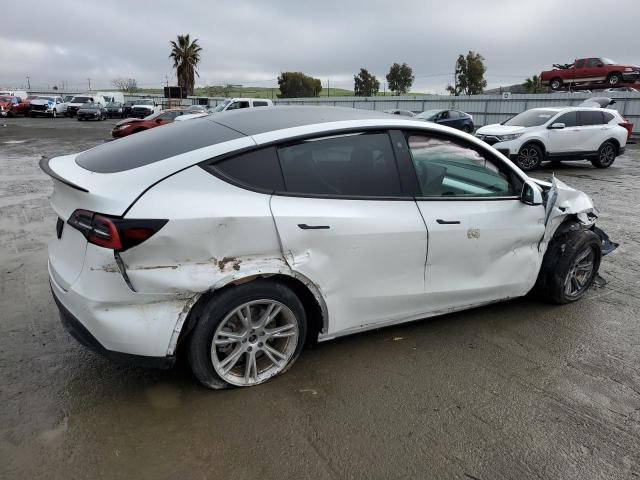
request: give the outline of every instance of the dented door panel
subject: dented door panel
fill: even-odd
[[[538,244],[544,233],[544,207],[527,205],[517,200],[486,200],[477,199],[454,201],[417,201],[429,234],[429,247],[426,271],[426,292],[431,312],[436,313],[523,295],[529,291],[535,283],[542,259]]]
[[[428,311],[424,296],[424,268],[427,246],[426,228],[414,201],[356,200],[273,196],[271,205],[287,262],[293,271],[301,273],[319,287],[328,307],[329,321],[327,334],[331,336],[342,331],[364,329],[372,325],[391,320],[402,321]],[[329,228],[305,229],[298,225],[323,226]]]

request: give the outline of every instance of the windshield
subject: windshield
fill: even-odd
[[[151,100],[143,99],[145,100],[140,100],[135,102],[134,104],[137,105],[149,105],[153,106],[153,101]]]
[[[143,118],[143,120],[151,120],[157,117],[163,113],[165,112],[161,111],[152,114],[148,116]]]
[[[54,101],[53,97],[48,97],[40,96],[36,98],[39,100]]]
[[[543,125],[558,112],[551,110],[539,110],[535,109],[533,110],[529,110],[519,114],[504,122],[503,125],[512,126],[530,127]]]
[[[86,102],[88,103],[84,103],[81,107],[83,109],[97,109],[98,107],[98,105],[91,102]]]
[[[611,59],[607,58],[602,58],[600,59],[604,65],[616,65],[619,63]]]
[[[90,101],[91,99],[88,97],[75,97],[72,99],[72,103],[85,103]]]
[[[215,112],[219,112],[223,111],[226,106],[230,104],[230,100],[225,100],[214,108],[212,111]]]
[[[433,118],[436,115],[442,111],[443,110],[435,109],[431,109],[433,110],[428,110],[416,115],[416,118],[427,119]]]

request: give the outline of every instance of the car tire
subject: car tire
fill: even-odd
[[[563,84],[562,79],[561,79],[558,77],[551,79],[549,86],[550,85],[551,90],[559,90],[562,86]]]
[[[221,389],[239,386],[250,386],[257,385],[288,370],[299,356],[306,339],[307,323],[304,306],[293,291],[281,283],[261,279],[240,285],[227,288],[207,301],[203,308],[189,339],[188,350],[188,359],[194,374],[200,383],[210,389]],[[259,324],[268,308],[278,309],[276,315],[265,323]],[[281,334],[275,334],[274,329],[281,329]]]
[[[465,133],[470,134],[471,134],[473,130],[471,126],[466,124],[464,124],[462,129]]]
[[[533,143],[529,143],[522,146],[518,152],[515,162],[520,169],[524,171],[532,171],[539,167],[543,158],[543,151],[539,146]]]
[[[615,144],[610,141],[606,141],[598,150],[597,157],[591,160],[592,165],[598,168],[607,168],[611,166],[614,162],[616,157],[617,151]]]
[[[616,72],[609,74],[606,81],[608,85],[612,86],[616,86],[620,84],[620,82],[621,84],[623,79],[621,74]]]
[[[584,295],[598,273],[602,255],[601,239],[595,233],[589,230],[573,229],[552,239],[545,254],[536,285],[536,290],[545,300],[555,304],[564,304],[576,301]]]

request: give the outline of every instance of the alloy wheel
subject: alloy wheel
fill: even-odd
[[[529,170],[536,167],[540,161],[539,156],[538,150],[532,147],[526,147],[521,149],[518,155],[518,165],[524,170]]]
[[[215,371],[224,381],[237,386],[247,386],[259,384],[283,371],[295,353],[299,337],[298,322],[293,312],[284,304],[274,300],[265,299],[247,302],[235,308],[220,322],[213,335],[211,346],[211,360]]]
[[[576,297],[582,294],[588,287],[593,273],[596,256],[594,250],[591,246],[588,246],[577,255],[575,260],[570,268],[565,280],[565,295],[570,298]]]
[[[614,161],[615,157],[615,150],[613,146],[609,143],[603,147],[600,152],[599,156],[599,160],[601,164],[605,166],[610,165]]]

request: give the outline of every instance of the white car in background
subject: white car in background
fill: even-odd
[[[112,359],[152,366],[171,367],[179,350],[186,350],[193,372],[202,384],[213,389],[256,385],[286,371],[294,363],[306,341],[319,341],[522,296],[534,287],[552,303],[567,303],[581,299],[597,274],[602,256],[616,247],[595,224],[598,214],[588,196],[554,179],[551,184],[532,179],[488,145],[463,132],[435,124],[378,112],[343,108],[289,106],[232,112],[177,122],[97,146],[83,153],[41,160],[40,167],[53,178],[52,206],[58,217],[55,237],[49,245],[49,279],[64,325],[83,345]]]
[[[623,154],[633,126],[615,110],[596,107],[598,98],[583,103],[593,106],[535,108],[521,113],[500,124],[487,125],[477,130],[476,137],[491,145],[525,171],[530,171],[538,168],[543,160],[559,161],[566,160],[589,160],[596,168],[606,168],[612,165],[617,155]]]
[[[218,113],[240,109],[262,107],[269,107],[273,106],[273,100],[257,98],[232,98],[223,101],[210,110],[210,113]]]
[[[67,104],[67,116],[72,117],[76,115],[78,110],[86,103],[98,103],[106,108],[106,102],[104,98],[100,95],[94,94],[89,93],[89,94],[78,95],[74,96],[70,103]]]
[[[40,116],[40,115],[55,118],[62,115],[67,116],[67,111],[68,105],[65,103],[63,98],[59,96],[38,96],[38,97],[30,101],[29,108],[29,116],[33,117]]]

